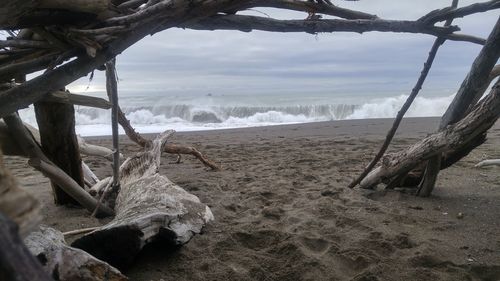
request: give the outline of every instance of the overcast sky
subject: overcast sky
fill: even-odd
[[[171,29],[146,38],[126,51],[117,58],[120,92],[133,92],[161,91],[167,94],[202,94],[211,93],[230,94],[317,93],[363,95],[368,92],[388,96],[408,93],[418,77],[434,38],[427,35],[370,32],[362,35],[350,33],[318,34],[253,32],[245,33],[234,31],[199,31]],[[449,95],[457,89],[470,67],[472,61],[480,50],[480,46],[471,43],[447,42],[440,50],[423,92],[428,95]],[[338,5],[371,13],[387,19],[416,19],[429,11],[449,5],[451,0],[396,1],[392,0],[364,0],[357,2],[345,2],[337,0]],[[484,37],[488,35],[498,18],[498,10],[454,21],[462,28],[462,32]],[[90,91],[104,89],[104,74],[100,71],[90,85],[87,78],[79,80],[71,85],[72,91],[80,91],[88,86]],[[302,19],[306,17],[304,13],[286,12],[269,9],[258,9],[274,17],[285,19]],[[475,2],[461,0],[460,6]]]

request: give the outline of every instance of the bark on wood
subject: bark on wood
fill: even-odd
[[[443,116],[440,125],[440,129],[443,129],[447,126],[456,122],[466,115],[480,98],[486,89],[487,85],[491,80],[489,78],[492,71],[500,56],[500,19],[498,19],[496,24],[489,36],[488,40],[475,60],[468,74],[457,93],[452,102]]]
[[[496,75],[496,69],[494,72],[494,67],[500,55],[500,17],[495,26],[490,34],[486,43],[472,65],[471,69],[461,86],[452,102],[443,116],[438,130],[442,130],[447,126],[456,122],[465,116],[483,95],[492,79],[492,76]],[[441,165],[440,162],[442,156],[439,154],[429,160],[425,170],[424,176],[418,192],[419,196],[426,197],[430,196],[435,186]]]
[[[158,239],[175,244],[183,244],[188,242],[194,234],[200,233],[204,225],[214,218],[208,207],[200,202],[198,198],[182,189],[167,178],[159,174],[160,156],[170,132],[165,132],[154,140],[151,149],[125,161],[120,168],[121,178],[121,188],[116,201],[116,216],[110,223],[95,231],[75,241],[72,246],[80,248],[113,265],[123,267],[131,263],[136,255],[146,244]]]
[[[85,106],[99,108],[103,109],[107,109],[111,108],[111,104],[105,99],[70,93],[67,91],[57,91],[48,94],[43,100],[45,102],[56,102],[69,104]]]
[[[109,98],[112,105],[111,116],[112,129],[113,157],[113,166],[112,164],[113,172],[113,187],[118,188],[120,184],[119,177],[120,155],[119,151],[118,118],[119,111],[118,96],[117,77],[115,65],[115,58],[105,64],[106,68],[106,86],[107,94]]]
[[[40,134],[42,150],[47,157],[56,165],[60,168],[68,175],[79,185],[83,188],[84,184],[84,179],[82,169],[81,159],[75,129],[74,109],[73,105],[57,103],[50,103],[42,102],[35,104],[35,110]],[[61,188],[53,182],[51,182],[53,190],[55,204],[59,205],[72,204],[78,205],[78,202],[65,193]]]
[[[51,162],[43,153],[31,134],[24,126],[17,114],[12,114],[4,118],[4,119],[13,137],[18,141],[19,145],[23,150],[25,155],[29,156],[32,165],[37,169],[49,177],[56,181],[59,186],[64,189],[66,193],[70,195],[88,210],[92,212],[96,209],[97,201],[93,198],[80,186],[62,170]],[[100,206],[98,214],[102,216],[109,216],[114,214],[113,211],[105,206]]]
[[[382,165],[371,172],[359,185],[364,188],[371,188],[383,181],[389,180],[395,176],[400,174],[407,173],[420,163],[446,151],[453,151],[461,147],[483,134],[495,123],[500,114],[500,82],[497,82],[490,94],[477,104],[473,111],[464,118],[455,124],[448,127],[444,130],[429,136],[414,145],[403,151],[398,153],[388,155],[383,158]]]
[[[19,227],[20,236],[25,236],[28,232],[36,226],[41,219],[40,208],[39,202],[32,196],[18,187],[16,181],[4,165],[3,160],[2,150],[0,150],[0,211],[6,215],[16,223]]]
[[[27,247],[31,252],[40,262],[47,273],[54,277],[55,280],[66,281],[74,281],[72,280],[87,281],[105,280],[114,281],[124,281],[128,279],[115,268],[104,262],[99,260],[87,253],[81,250],[67,246],[62,233],[54,229],[44,226],[40,226],[38,230],[30,234],[24,241]]]
[[[11,281],[54,281],[43,269],[42,266],[26,247],[19,235],[17,225],[1,212],[0,213],[0,280]]]
[[[110,9],[111,5],[111,0],[74,0],[70,1],[62,0],[40,0],[38,7],[42,9],[58,9],[72,11],[89,13],[98,15],[101,14],[105,14],[109,15],[112,14]]]

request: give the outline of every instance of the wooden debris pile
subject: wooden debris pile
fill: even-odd
[[[114,93],[114,98],[109,100],[73,94],[64,90],[68,84],[96,70],[107,70],[108,86],[114,81],[114,57],[146,36],[174,27],[201,30],[218,30],[321,33],[326,32],[392,32],[425,34],[437,37],[421,76],[379,154],[360,177],[350,185],[371,188],[382,182],[391,187],[420,184],[419,194],[426,197],[432,192],[439,170],[453,164],[484,141],[488,130],[500,116],[500,98],[498,81],[484,100],[480,98],[500,71],[496,64],[500,54],[500,18],[488,39],[459,33],[460,28],[451,22],[455,19],[500,8],[500,0],[492,0],[458,7],[458,0],[453,0],[451,6],[430,12],[416,20],[387,20],[365,12],[342,8],[327,1],[289,0],[90,0],[61,1],[57,0],[35,0],[27,1],[5,0],[0,8],[0,29],[10,35],[0,40],[0,119],[0,147],[6,153],[27,156],[30,164],[51,179],[55,202],[59,204],[79,204],[98,216],[115,216],[111,222],[75,241],[74,246],[84,249],[87,253],[66,246],[57,231],[41,228],[26,240],[38,260],[28,251],[21,238],[37,225],[38,215],[36,201],[20,190],[0,162],[0,280],[99,280],[103,271],[117,281],[125,278],[116,269],[91,257],[88,252],[116,266],[127,266],[144,245],[156,239],[164,239],[177,244],[185,243],[214,217],[207,206],[158,173],[159,159],[162,152],[193,155],[214,171],[221,168],[194,148],[166,143],[169,132],[152,141],[145,139],[136,132],[118,107],[116,87],[107,94]],[[422,86],[439,47],[446,39],[484,45],[445,115],[438,131],[404,151],[390,155],[385,154],[401,119]],[[114,132],[119,122],[131,139],[146,150],[140,155],[127,159],[118,171],[118,147],[116,143],[111,158],[109,151],[79,143],[75,131],[74,104],[114,110]],[[114,160],[115,177],[99,180],[81,160],[80,151],[86,149]],[[303,12],[304,18],[286,20],[240,13],[255,8],[271,8]],[[26,128],[16,111],[34,104],[39,131]],[[27,81],[28,73],[36,76]],[[77,270],[83,263],[85,270]],[[376,167],[381,158],[382,164]]]

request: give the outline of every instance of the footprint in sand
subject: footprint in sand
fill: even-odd
[[[299,239],[299,243],[304,246],[304,247],[307,251],[317,255],[319,255],[323,254],[329,250],[330,244],[331,243],[326,240],[319,238],[302,237],[300,238]]]

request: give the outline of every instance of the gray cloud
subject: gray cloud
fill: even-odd
[[[312,35],[308,34],[287,34],[260,32],[244,33],[233,31],[200,31],[173,29],[146,38],[120,55],[117,62],[120,79],[120,88],[125,94],[133,92],[161,91],[171,94],[215,93],[232,94],[307,92],[342,94],[362,94],[368,91],[396,95],[409,92],[419,73],[434,38],[426,35],[383,33],[352,34],[346,33]],[[447,42],[441,49],[424,90],[426,94],[449,94],[456,90],[481,47],[469,43]],[[364,0],[359,2],[341,2],[342,6],[374,13],[384,18],[395,19],[415,19],[429,11],[449,5],[450,1],[414,1]],[[486,37],[498,17],[497,13],[490,12],[455,21],[465,32]],[[305,18],[304,13],[286,12],[273,9],[261,9],[266,13],[279,18]],[[93,88],[104,89],[104,76],[98,72],[94,81],[90,83]],[[88,79],[81,79],[72,86],[80,86],[89,84]],[[467,5],[475,1],[461,1],[461,5]]]

